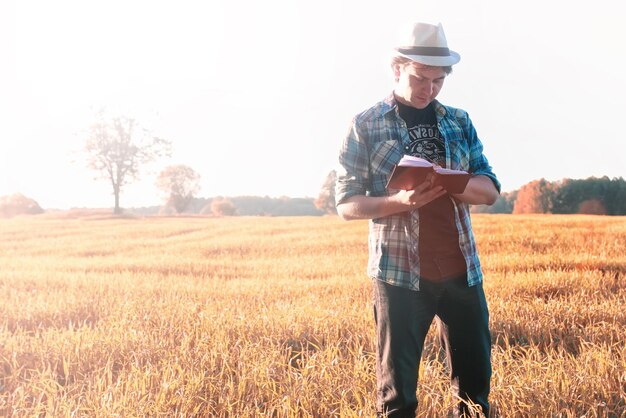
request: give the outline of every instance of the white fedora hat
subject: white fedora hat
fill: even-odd
[[[449,49],[447,43],[444,31],[441,23],[434,25],[422,22],[413,24],[409,38],[400,43],[401,46],[395,48],[395,55],[404,57],[422,64],[433,66],[450,66],[460,62],[460,54]]]

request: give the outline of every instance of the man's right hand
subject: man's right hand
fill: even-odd
[[[376,197],[360,195],[352,196],[337,206],[338,213],[344,220],[367,219],[373,219],[417,209],[446,194],[446,191],[440,186],[433,186],[433,178],[429,177],[414,189],[410,190],[401,190],[392,195]]]
[[[415,189],[409,190],[401,190],[391,197],[396,198],[400,204],[408,207],[408,210],[417,209],[446,194],[445,189],[439,185],[434,186],[434,177],[430,173],[425,181],[419,184]]]

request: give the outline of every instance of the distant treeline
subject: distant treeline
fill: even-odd
[[[472,211],[478,213],[502,213],[525,214],[534,213],[577,214],[626,215],[626,182],[622,177],[610,179],[605,176],[601,178],[594,177],[578,180],[568,179],[552,182],[542,179],[533,181],[512,192],[502,194],[496,203],[492,206],[472,206]]]
[[[474,213],[523,214],[537,213],[572,214],[626,215],[626,182],[622,177],[610,179],[606,176],[601,178],[593,177],[581,180],[564,179],[553,183],[543,179],[533,181],[512,192],[503,192],[495,204],[491,206],[471,206]],[[222,216],[317,216],[336,213],[334,194],[334,178],[331,171],[317,198],[303,198],[255,196],[192,198],[182,214],[192,214]],[[20,194],[0,197],[0,217],[10,217],[22,214],[36,214],[45,212],[35,201]],[[126,208],[124,212],[141,216],[162,215],[173,215],[178,213],[169,204],[161,206]]]
[[[512,192],[503,192],[497,202],[491,206],[472,206],[472,211],[476,213],[525,214],[535,213],[574,214],[626,215],[626,182],[622,177],[611,179],[605,176],[601,178],[594,177],[578,180],[568,179],[552,182],[542,179],[533,181]],[[305,198],[245,196],[231,197],[194,198],[184,212],[189,214],[251,216],[318,216],[330,213],[337,213],[334,209],[334,187],[328,183],[322,189],[318,198]],[[172,214],[166,206],[146,208],[134,208],[131,212],[142,215]],[[230,211],[228,213],[219,208],[224,206]]]
[[[319,216],[325,213],[316,207],[313,198],[303,198],[256,196],[239,196],[237,197],[222,197],[194,198],[185,210],[185,214],[251,216]],[[165,206],[154,206],[156,207],[134,208],[130,211],[138,215],[159,215],[174,214]],[[227,214],[224,207],[228,208]]]

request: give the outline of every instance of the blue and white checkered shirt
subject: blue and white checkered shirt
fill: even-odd
[[[405,149],[411,142],[406,124],[399,115],[395,98],[392,94],[384,100],[353,118],[351,128],[340,149],[335,198],[338,205],[353,195],[382,196],[390,195],[385,185],[392,170],[404,154]],[[367,272],[369,276],[408,289],[419,290],[420,267],[419,262],[419,210],[369,220],[369,258]],[[499,191],[500,184],[483,153],[483,146],[466,111],[446,106],[434,101],[438,130],[445,143],[447,168],[464,170],[476,175],[484,175],[492,179]],[[470,286],[482,282],[482,273],[471,225],[469,205],[451,198],[454,204],[455,222],[459,235],[459,244],[467,266],[467,279]]]

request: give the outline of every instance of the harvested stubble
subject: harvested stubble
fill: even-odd
[[[149,218],[145,219],[59,218],[43,216],[0,220],[0,416],[101,417],[122,416],[179,417],[202,416],[231,417],[372,417],[374,409],[374,346],[369,279],[365,278],[367,226],[365,222],[343,222],[334,217],[270,218]],[[621,417],[626,412],[626,371],[625,326],[626,219],[622,217],[474,215],[474,224],[486,278],[485,287],[491,311],[494,371],[491,401],[503,417]],[[429,333],[419,386],[420,417],[444,417],[453,403],[435,334]]]

